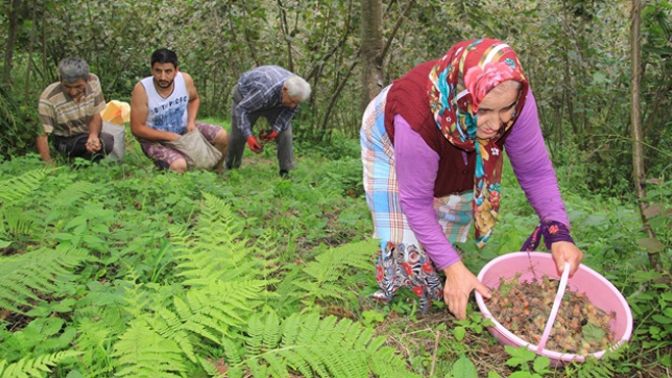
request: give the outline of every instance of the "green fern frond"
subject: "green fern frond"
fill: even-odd
[[[384,347],[376,350],[375,358],[370,360],[369,365],[373,374],[378,377],[401,378],[408,378],[419,377],[419,376],[409,371],[405,362],[397,355],[397,351],[390,347]]]
[[[246,340],[246,348],[247,354],[253,355],[257,355],[261,352],[263,339],[264,327],[265,325],[260,316],[254,316],[250,318],[246,332],[248,336]],[[273,325],[277,327],[277,324]]]
[[[381,338],[374,337],[372,330],[347,319],[339,320],[332,316],[321,319],[318,314],[294,314],[281,323],[275,314],[268,314],[265,319],[255,316],[250,319],[245,345],[245,356],[238,362],[231,359],[227,360],[232,371],[241,372],[245,369],[256,377],[286,377],[298,372],[305,377],[368,377],[373,374],[384,377],[413,376],[408,370],[403,360],[397,356],[392,348],[384,347]],[[238,349],[230,345],[226,349]]]
[[[194,342],[187,331],[181,327],[182,322],[179,317],[172,312],[166,309],[161,309],[157,312],[158,320],[152,323],[152,327],[160,334],[174,341],[190,360],[196,362],[197,358],[194,349]],[[181,301],[178,297],[175,301]],[[200,334],[206,330],[201,330]],[[216,336],[210,335],[214,338]]]
[[[165,309],[160,309],[152,319],[148,320],[152,328],[162,336],[174,341],[179,347],[193,362],[197,361],[195,346],[200,344],[196,338],[204,338],[215,344],[220,344],[222,339],[233,337],[245,326],[247,320],[258,308],[264,295],[264,289],[267,284],[263,281],[242,281],[240,282],[217,282],[205,288],[191,289],[184,299],[177,296],[174,300],[175,312]]]
[[[59,252],[55,250],[40,249],[25,254],[6,257],[0,257],[0,308],[7,309],[15,312],[22,313],[20,307],[25,306],[30,307],[36,302],[40,301],[39,295],[45,295],[52,294],[57,289],[59,284],[71,281],[73,277],[71,271],[89,258],[85,251],[77,250],[71,250],[64,252]]]
[[[54,201],[52,203],[53,206],[59,208],[71,208],[84,199],[88,198],[92,194],[100,190],[100,188],[97,184],[86,181],[77,181],[72,183],[55,195]]]
[[[317,282],[334,281],[347,272],[348,267],[365,270],[371,270],[371,261],[373,252],[378,248],[378,241],[371,239],[369,240],[354,242],[330,249],[316,257],[315,261],[308,264],[304,270],[308,275],[314,278]]]
[[[252,249],[246,245],[246,240],[241,239],[238,225],[228,205],[222,200],[204,192],[204,202],[202,206],[202,211],[195,230],[192,235],[187,236],[177,228],[170,231],[176,235],[170,239],[175,246],[178,275],[184,278],[182,283],[187,286],[198,287],[204,287],[217,280],[225,281],[257,279],[261,277],[261,262],[252,256]]]
[[[80,353],[72,351],[63,351],[54,353],[47,354],[36,357],[25,357],[14,363],[10,364],[3,360],[0,360],[0,377],[7,378],[42,377],[47,373],[51,372],[51,368],[55,366],[66,359],[78,356]]]
[[[281,262],[278,255],[278,250],[272,236],[273,230],[267,229],[256,241],[254,248],[254,256],[258,258],[262,262],[261,275],[267,280],[277,276],[286,268],[286,265]]]
[[[204,370],[208,376],[218,378],[223,378],[232,377],[229,373],[229,367],[220,361],[215,361],[205,358],[199,357],[199,362],[201,366]]]
[[[182,377],[187,370],[180,349],[176,343],[169,339],[163,337],[154,331],[141,319],[133,320],[128,329],[119,339],[114,348],[113,356],[116,360],[116,376],[123,377],[145,377],[149,378],[162,377]]]
[[[97,313],[96,316],[102,318],[99,320],[92,320],[92,318],[85,317],[80,320],[77,329],[78,335],[75,344],[76,351],[81,351],[81,356],[79,357],[80,365],[83,369],[83,375],[87,377],[107,377],[114,370],[110,362],[112,350],[109,342],[116,336],[115,332],[116,324],[110,324],[106,319],[109,315]]]
[[[11,239],[24,235],[31,235],[33,232],[33,228],[34,220],[24,215],[24,212],[14,209],[2,208],[4,209],[0,209],[0,237]]]
[[[598,378],[613,377],[616,373],[616,369],[612,360],[613,357],[608,354],[603,359],[588,358],[582,363],[575,363],[567,366],[566,371],[567,376],[575,376],[579,378]]]
[[[308,263],[303,270],[304,277],[294,281],[294,285],[302,290],[301,298],[304,304],[311,309],[316,299],[323,300],[329,298],[340,299],[347,298],[350,294],[350,290],[344,286],[342,281],[353,274],[364,271],[369,272],[372,266],[372,253],[377,249],[377,240],[367,240],[347,244],[336,248],[330,249],[318,255],[314,261]]]
[[[226,359],[230,364],[235,365],[239,365],[242,360],[241,354],[243,350],[238,345],[228,338],[224,338],[221,343],[221,345],[224,349],[224,354],[225,352]]]
[[[280,343],[282,335],[280,326],[278,327],[279,320],[277,316],[274,312],[271,312],[266,318],[263,329],[262,336],[262,345],[266,348],[270,348],[274,347]]]
[[[129,281],[120,281],[119,285],[126,286],[123,299],[124,303],[123,309],[134,318],[140,317],[141,315],[145,313],[150,301],[148,294],[143,288],[143,284],[138,282],[139,280],[139,276],[131,266],[128,273],[127,273]]]
[[[38,189],[41,184],[48,173],[48,170],[44,169],[37,169],[6,180],[0,181],[0,204],[6,207],[21,200],[31,193]]]

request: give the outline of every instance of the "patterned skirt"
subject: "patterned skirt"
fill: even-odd
[[[380,240],[380,247],[376,264],[376,277],[380,290],[374,294],[374,298],[386,301],[390,301],[399,288],[406,287],[411,289],[420,299],[420,309],[425,313],[433,299],[441,300],[443,296],[443,280],[421,246],[410,227],[401,209],[398,194],[398,186],[395,169],[393,145],[385,130],[384,123],[384,113],[388,86],[369,104],[364,114],[360,132],[361,154],[363,165],[363,180],[367,203],[372,214],[374,225],[374,237]],[[472,194],[470,190],[460,195],[452,195],[434,199],[433,205],[440,225],[449,241],[453,243],[466,241],[472,218]]]

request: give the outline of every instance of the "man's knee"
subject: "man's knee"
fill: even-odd
[[[185,159],[176,159],[171,165],[170,163],[169,169],[175,172],[179,173],[183,173],[187,171],[188,167],[187,163]]]
[[[223,148],[225,148],[229,143],[229,134],[225,131],[227,130],[221,129],[223,130],[218,131],[214,139],[214,144]]]

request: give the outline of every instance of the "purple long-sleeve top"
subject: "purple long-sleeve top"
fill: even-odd
[[[443,269],[460,260],[460,256],[446,237],[438,221],[433,205],[434,185],[439,164],[439,155],[425,143],[420,134],[414,131],[404,118],[397,114],[394,118],[394,155],[401,207],[412,230],[430,258],[439,269]],[[527,95],[524,107],[505,142],[505,147],[516,176],[530,203],[542,222],[553,220],[569,226],[569,220],[560,193],[555,173],[544,144],[535,99],[530,89]]]

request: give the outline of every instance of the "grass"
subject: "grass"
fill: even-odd
[[[137,143],[127,135],[127,152],[123,164],[104,162],[96,166],[81,162],[51,170],[39,189],[20,203],[0,206],[0,212],[18,214],[30,220],[30,226],[8,237],[12,244],[1,251],[4,256],[21,255],[41,247],[57,249],[66,246],[83,249],[96,260],[75,270],[76,278],[31,314],[17,314],[2,308],[0,312],[0,358],[12,362],[20,356],[76,348],[82,325],[100,318],[89,314],[90,298],[104,298],[108,306],[129,295],[131,284],[154,288],[144,293],[153,304],[179,294],[171,230],[178,226],[188,231],[198,222],[204,192],[222,200],[231,208],[242,240],[250,247],[265,245],[259,256],[268,261],[269,292],[287,296],[274,309],[282,315],[315,310],[327,315],[349,318],[375,329],[403,357],[411,371],[423,377],[461,376],[455,371],[472,365],[479,376],[535,376],[534,359],[513,365],[512,355],[485,330],[485,324],[471,301],[468,320],[458,322],[437,301],[428,315],[418,315],[416,300],[409,291],[402,291],[390,305],[380,305],[368,297],[376,289],[372,268],[344,266],[333,280],[306,293],[292,284],[305,279],[304,268],[328,251],[370,238],[372,227],[363,192],[357,141],[337,136],[331,145],[312,145],[298,138],[296,148],[297,166],[288,180],[279,178],[273,144],[258,156],[246,150],[241,169],[219,173],[199,171],[181,175],[158,171],[142,153]],[[638,215],[633,205],[595,196],[566,182],[568,176],[560,176],[575,239],[586,254],[585,263],[603,274],[625,294],[634,310],[636,324],[632,347],[599,363],[543,369],[544,376],[669,376],[671,367],[672,300],[664,295],[671,288],[669,275],[649,272],[645,251],[636,242],[642,237]],[[470,242],[462,244],[466,265],[476,273],[489,259],[518,249],[537,221],[507,164],[505,174],[502,216],[492,243],[480,251]],[[43,166],[35,154],[0,163],[0,182]],[[61,330],[45,337],[26,333],[48,318],[63,319]],[[82,360],[63,363],[52,375],[60,377],[82,370]],[[341,298],[324,296],[328,283],[344,290]],[[662,251],[667,270],[672,253],[669,247]],[[222,351],[215,346],[209,347],[213,357]],[[227,125],[216,118],[203,121]],[[111,327],[108,333],[122,332]]]

